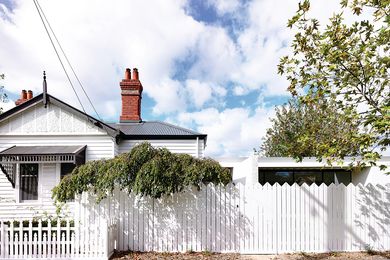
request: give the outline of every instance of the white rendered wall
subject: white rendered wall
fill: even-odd
[[[380,165],[382,162],[385,166],[386,164],[388,169],[382,170],[377,166],[367,167],[360,170],[357,170],[353,173],[352,178],[353,183],[356,184],[360,183],[364,185],[367,185],[368,183],[377,184],[386,184],[390,183],[390,174],[386,174],[386,172],[390,173],[390,160],[386,157],[381,160],[382,161],[377,162],[377,165]]]
[[[254,155],[249,157],[223,158],[215,158],[223,167],[229,167],[233,168],[233,182],[237,183],[238,182],[245,184],[251,184],[258,183],[258,167],[271,168],[313,168],[317,169],[328,168],[332,168],[332,167],[316,160],[315,158],[304,158],[302,162],[296,162],[293,158],[281,157],[259,157]],[[384,157],[379,162],[378,160],[377,165],[383,164],[388,166],[387,170],[381,171],[378,166],[367,167],[360,170],[356,169],[352,170],[352,183],[356,185],[361,184],[366,185],[370,183],[373,184],[385,184],[390,183],[390,176],[384,172],[390,172],[390,157]],[[343,168],[347,169],[351,159],[347,158],[344,164],[334,165],[335,168]]]

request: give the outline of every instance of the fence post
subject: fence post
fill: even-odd
[[[42,219],[39,219],[38,222],[38,257],[41,257],[42,255]]]
[[[6,237],[4,225],[4,222],[2,221],[0,222],[1,226],[1,234],[0,238],[1,242],[1,249],[0,247],[1,257],[4,258],[5,256],[5,242],[4,244]]]
[[[33,226],[32,219],[30,219],[29,221],[28,240],[28,251],[29,255],[32,255],[33,241]]]
[[[12,219],[10,222],[10,256],[13,256],[14,254],[14,223]]]

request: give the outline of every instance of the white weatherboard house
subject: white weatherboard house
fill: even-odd
[[[87,161],[113,157],[118,154],[129,151],[137,142],[148,141],[154,146],[165,147],[176,153],[186,153],[196,157],[203,157],[206,144],[206,135],[161,122],[141,121],[141,95],[143,90],[136,68],[132,73],[127,69],[121,86],[122,109],[119,124],[107,124],[82,112],[47,93],[45,78],[43,93],[35,97],[29,92],[23,91],[16,107],[0,115],[0,258],[28,258],[34,255],[32,259],[109,259],[114,250],[155,251],[202,251],[275,254],[285,252],[301,252],[360,251],[369,248],[377,250],[390,250],[390,176],[380,171],[379,167],[349,168],[348,160],[342,165],[329,167],[309,157],[298,163],[289,158],[265,158],[254,156],[243,158],[224,158],[218,159],[222,166],[232,168],[233,182],[226,186],[204,185],[201,190],[191,189],[159,199],[143,198],[118,190],[97,205],[92,194],[84,193],[69,204],[70,218],[74,219],[74,227],[70,227],[69,217],[64,227],[59,220],[54,227],[49,220],[45,225],[39,219],[37,224],[33,223],[32,218],[56,213],[51,196],[51,189],[76,166]],[[28,224],[15,225],[13,221],[5,222],[16,218],[22,220],[28,219]],[[390,157],[384,157],[378,164],[390,165]]]
[[[202,158],[206,144],[206,135],[166,123],[155,121],[142,121],[141,116],[141,101],[143,88],[138,76],[138,69],[126,69],[125,77],[120,83],[122,103],[122,110],[119,123],[107,124],[85,113],[46,93],[46,82],[44,78],[44,92],[34,98],[31,91],[23,91],[20,99],[16,101],[16,107],[0,115],[0,218],[28,217],[46,214],[54,214],[55,209],[51,196],[51,189],[60,182],[61,177],[71,172],[74,167],[88,161],[106,158],[112,158],[116,155],[128,151],[139,142],[147,141],[158,147],[164,147],[175,153],[185,153]]]

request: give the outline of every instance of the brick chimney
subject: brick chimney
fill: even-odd
[[[33,98],[33,92],[31,90],[25,91],[27,90],[22,90],[21,95],[21,97],[17,100],[15,101],[15,105],[19,105]]]
[[[122,104],[122,108],[121,112],[120,121],[121,123],[132,122],[138,122],[142,121],[141,116],[141,101],[143,88],[141,82],[139,81],[139,77],[138,70],[134,67],[132,74],[130,69],[128,67],[125,72],[125,77],[120,83]]]

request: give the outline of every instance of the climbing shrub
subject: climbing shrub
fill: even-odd
[[[61,181],[52,191],[53,197],[56,202],[65,202],[74,199],[76,194],[80,194],[85,191],[94,193],[97,197],[98,202],[107,197],[117,187],[121,190],[134,193],[141,196],[149,196],[153,198],[159,198],[164,195],[167,195],[182,191],[185,187],[193,186],[200,189],[202,183],[206,184],[210,183],[227,185],[231,180],[231,173],[226,169],[222,168],[218,162],[209,158],[198,159],[186,154],[175,154],[164,148],[154,148],[149,143],[145,142],[134,147],[130,152],[119,155],[112,159],[91,161],[74,169],[72,173],[64,177]]]

